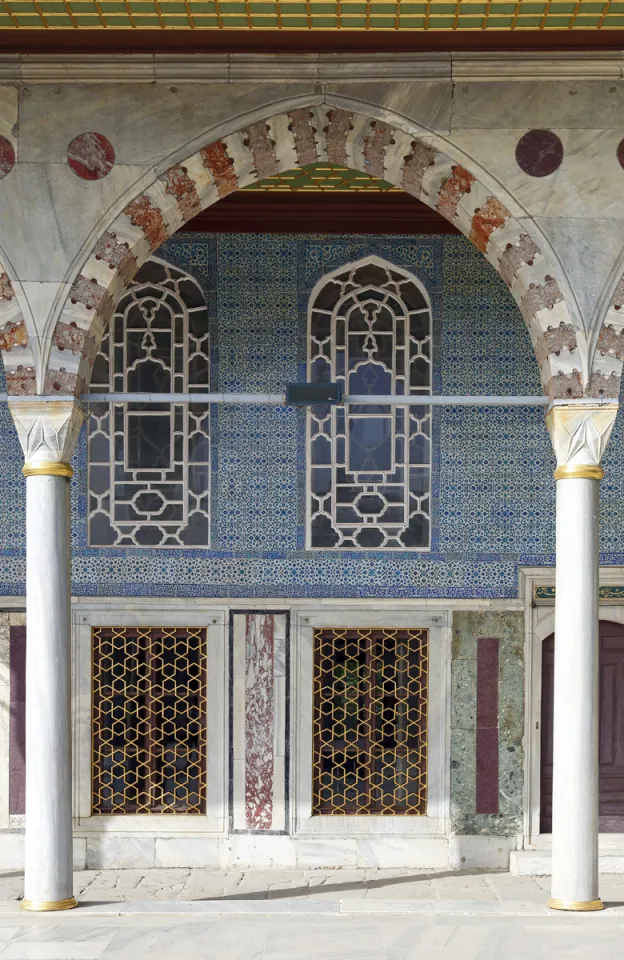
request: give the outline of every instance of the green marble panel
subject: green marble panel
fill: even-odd
[[[520,830],[522,814],[524,750],[523,746],[524,716],[524,616],[521,612],[471,611],[457,611],[453,618],[451,681],[451,827],[456,834],[513,835]],[[499,638],[499,814],[476,814],[476,714],[477,644],[480,637]]]

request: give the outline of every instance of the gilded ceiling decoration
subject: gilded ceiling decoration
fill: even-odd
[[[480,31],[606,30],[624,28],[624,2],[620,0],[554,0],[503,2],[488,0],[426,0],[422,2],[407,0],[262,0],[0,0],[0,29],[130,29],[278,31],[283,30],[312,31]]]
[[[264,179],[244,188],[247,191],[278,193],[301,192],[307,193],[314,192],[378,193],[383,192],[403,193],[403,191],[388,182],[342,166],[321,163],[306,165],[300,168],[287,171],[272,177]]]

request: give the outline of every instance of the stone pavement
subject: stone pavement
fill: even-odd
[[[169,870],[84,871],[75,874],[75,888],[81,904],[76,910],[55,914],[27,914],[18,909],[23,877],[17,872],[0,873],[0,960],[216,960],[501,960],[551,960],[560,956],[570,960],[624,960],[624,875],[601,877],[601,893],[609,908],[598,914],[565,915],[546,909],[549,878],[514,877],[506,873],[390,870],[229,871]]]
[[[473,901],[489,904],[519,902],[543,905],[549,896],[549,877],[516,877],[502,872],[392,869],[232,870],[228,871],[189,869],[126,869],[122,870],[81,871],[74,874],[74,893],[80,901],[104,903],[111,901],[191,901],[226,900],[230,902],[264,900],[312,901],[319,902],[330,900]],[[23,877],[20,872],[0,872],[0,901],[16,900],[22,895]],[[604,899],[624,902],[624,875],[601,877],[601,894]]]

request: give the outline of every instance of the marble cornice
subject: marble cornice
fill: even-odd
[[[545,80],[578,81],[617,79],[624,77],[624,51],[592,52],[535,52],[424,53],[334,54],[113,54],[0,54],[0,83],[52,84],[67,83],[204,83],[304,81],[323,84],[359,81],[418,81],[445,80],[462,82],[541,81]]]

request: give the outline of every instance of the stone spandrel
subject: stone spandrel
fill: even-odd
[[[19,401],[9,402],[9,408],[14,421],[26,463],[69,463],[85,416],[84,408],[78,403],[70,401],[46,401],[33,399],[33,401]]]

